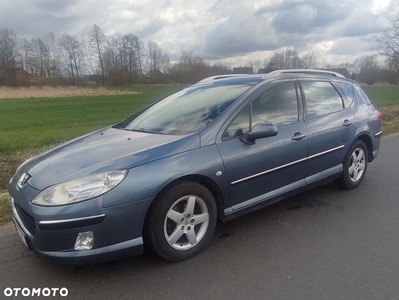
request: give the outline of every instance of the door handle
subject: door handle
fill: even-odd
[[[300,132],[296,132],[292,138],[291,138],[292,140],[299,141],[306,137],[306,134],[301,134]]]
[[[352,123],[352,122],[347,119],[345,119],[342,125],[342,126],[347,127],[353,124]]]

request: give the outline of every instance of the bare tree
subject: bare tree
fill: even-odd
[[[91,31],[89,33],[88,43],[90,51],[96,59],[101,72],[102,78],[102,83],[104,86],[105,82],[105,72],[104,68],[103,57],[107,41],[106,35],[104,33],[102,29],[98,25],[94,24]]]
[[[143,66],[145,58],[145,54],[146,50],[144,46],[144,44],[139,38],[135,36],[134,39],[135,41],[134,46],[136,53],[138,67],[140,71],[140,76],[143,76]]]
[[[108,37],[107,42],[107,46],[105,54],[104,63],[106,67],[108,77],[111,83],[116,84],[125,84],[128,80],[128,76],[127,72],[128,68],[127,64],[128,58],[128,52],[126,40],[123,34],[118,33]]]
[[[112,38],[112,42],[114,45],[115,50],[116,48],[116,55],[117,67],[120,71],[124,69],[126,65],[127,55],[126,43],[125,36],[119,33],[116,33]]]
[[[204,61],[201,57],[194,55],[193,51],[188,51],[184,50],[181,55],[179,62],[175,64],[172,68],[172,72],[175,78],[175,82],[186,83],[194,83],[207,76],[208,73],[212,73],[210,70],[210,66],[207,66]]]
[[[377,60],[377,55],[371,55],[369,56],[365,56],[359,59],[355,60],[354,64],[356,65],[356,66],[360,71],[356,79],[361,82],[371,85],[378,81],[380,73],[381,73],[381,68]]]
[[[140,71],[139,75],[142,76],[142,70],[140,65],[139,64],[139,56],[136,49],[138,41],[138,38],[132,34],[128,34],[124,36],[124,42],[126,49],[126,59],[127,59],[126,63],[129,76],[129,82],[133,84],[133,79],[137,69],[138,70]]]
[[[105,47],[103,62],[104,60],[104,66],[106,71],[118,69],[117,68],[116,54],[117,50],[115,45],[113,42],[113,37],[111,36],[112,37],[107,37],[106,42],[106,49]],[[108,72],[103,72],[106,73]]]
[[[385,56],[390,57],[398,58],[399,56],[399,13],[392,22],[390,28],[386,29],[386,30],[381,38],[377,38],[377,41],[381,44],[382,48],[381,50],[381,54]]]
[[[386,30],[381,38],[377,38],[377,41],[381,44],[381,49],[380,54],[385,57],[385,63],[388,68],[391,75],[390,75],[388,80],[392,83],[397,83],[399,78],[399,13],[392,22],[390,27]]]
[[[24,68],[33,74],[32,70],[30,66],[29,60],[30,54],[32,51],[31,45],[29,41],[27,39],[23,39],[20,44],[22,59]]]
[[[17,37],[13,30],[6,28],[4,29],[0,29],[0,69],[13,70],[17,67],[18,63],[19,64],[17,60],[20,55],[19,42]],[[12,79],[11,77],[12,84],[16,84],[16,80],[14,72],[10,72]]]
[[[51,33],[43,38],[33,38],[29,41],[25,40],[23,41],[22,46],[24,53],[25,66],[31,73],[35,75],[36,79],[41,79],[44,83],[48,79],[54,78],[56,75],[56,66],[58,58],[57,57],[55,36]]]
[[[73,85],[75,85],[75,75],[78,79],[81,85],[81,71],[83,67],[84,63],[84,53],[81,42],[77,38],[70,35],[65,32],[58,40],[60,47],[62,50],[65,61],[68,66],[73,81]]]
[[[28,58],[28,62],[31,66],[31,69],[34,70],[34,75],[35,73],[37,79],[38,78],[45,80],[46,76],[47,78],[46,67],[45,68],[46,63],[45,60],[48,55],[48,51],[42,38],[32,38],[30,42],[32,51],[29,57]]]
[[[312,55],[305,55],[302,59],[303,67],[306,69],[316,69],[318,67],[318,63],[317,59],[314,55],[314,53],[310,54]]]
[[[50,56],[49,58],[50,62],[48,68],[50,75],[52,72],[52,77],[54,78],[60,75],[59,64],[59,56],[57,44],[57,40],[54,34],[55,33],[50,32],[44,39],[50,51]]]
[[[149,68],[150,71],[153,71],[161,69],[163,60],[163,54],[162,50],[157,43],[151,40],[149,40],[147,44],[147,53]]]
[[[95,70],[92,63],[90,56],[88,52],[88,49],[87,42],[84,40],[83,39],[82,46],[84,53],[85,56],[87,61],[89,64],[92,74],[95,74]]]
[[[170,60],[168,53],[164,53],[164,54],[161,61],[161,65],[160,69],[162,73],[168,73],[171,65]]]
[[[280,50],[275,52],[267,65],[267,68],[271,70],[284,69],[295,69],[302,68],[303,66],[302,60],[300,58],[296,50],[292,48],[287,48],[289,49]]]

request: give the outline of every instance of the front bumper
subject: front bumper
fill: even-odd
[[[145,201],[106,208],[102,208],[96,204],[101,203],[101,199],[94,199],[74,205],[62,207],[39,207],[24,204],[24,200],[17,202],[12,196],[10,201],[15,223],[19,234],[30,250],[33,250],[45,258],[56,262],[76,264],[93,263],[102,261],[118,259],[141,254],[143,250],[142,225],[144,221],[143,217],[150,201]],[[73,250],[78,233],[92,231],[94,235],[93,249],[88,250]],[[86,216],[71,218],[74,212],[86,212]],[[62,210],[68,211],[63,218]],[[87,206],[92,207],[89,215]]]

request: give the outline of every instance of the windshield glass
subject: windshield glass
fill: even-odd
[[[214,85],[196,86],[185,89],[168,97],[149,108],[137,117],[125,127],[126,130],[143,131],[164,134],[188,134],[199,130],[211,123],[215,119],[240,96],[252,86],[250,85]]]

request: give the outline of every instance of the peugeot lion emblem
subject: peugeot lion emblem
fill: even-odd
[[[21,189],[25,186],[27,182],[31,177],[28,173],[23,173],[18,181],[17,186],[20,190]]]

